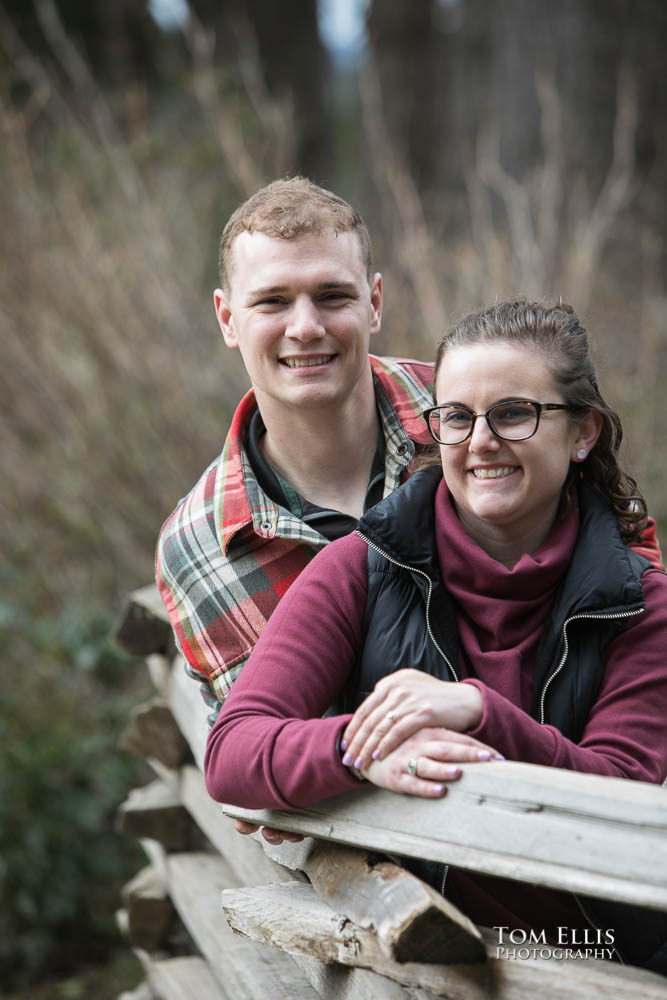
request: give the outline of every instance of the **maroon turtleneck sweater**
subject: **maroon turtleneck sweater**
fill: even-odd
[[[488,555],[466,534],[451,505],[446,487],[441,483],[435,501],[437,545],[444,581],[456,600],[464,683],[476,684],[483,697],[483,714],[478,726],[468,732],[510,759],[656,783],[667,777],[667,742],[663,734],[667,711],[667,575],[651,568],[643,576],[646,607],[608,647],[605,678],[579,745],[572,742],[551,726],[539,724],[526,713],[531,697],[536,646],[543,620],[576,542],[578,511],[573,505],[565,519],[556,522],[544,544],[509,570]],[[358,651],[367,592],[367,545],[354,533],[330,544],[309,564],[282,599],[231,692],[209,736],[204,770],[209,791],[216,800],[254,808],[300,808],[326,797],[361,786],[342,764],[336,745],[350,715],[321,718],[343,687]],[[518,887],[456,873],[453,879],[464,894],[469,915],[481,923],[535,926],[533,914],[545,906],[545,892]],[[573,916],[551,893],[549,908],[555,925]]]

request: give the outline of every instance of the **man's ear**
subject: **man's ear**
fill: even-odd
[[[591,451],[595,445],[601,432],[603,425],[603,419],[602,414],[595,410],[591,410],[579,423],[578,433],[572,447],[572,461],[583,461]]]
[[[378,272],[373,277],[371,285],[371,312],[370,335],[373,336],[379,332],[381,327],[381,323],[383,299],[383,294],[382,275]]]
[[[223,290],[219,288],[214,291],[214,305],[217,319],[226,345],[231,348],[238,348],[238,340],[236,336],[233,318],[231,310]]]

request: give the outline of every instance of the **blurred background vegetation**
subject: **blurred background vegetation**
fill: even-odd
[[[3,674],[0,719],[0,985],[23,997],[111,997],[141,976],[125,958],[116,977],[98,971],[123,949],[112,920],[121,886],[141,865],[136,848],[113,835],[113,811],[139,776],[139,765],[115,748],[127,711],[146,691],[143,668],[113,647],[108,632],[128,590],[151,580],[154,542],[161,522],[221,447],[230,415],[247,383],[238,358],[223,349],[212,308],[219,231],[234,207],[263,182],[288,173],[302,172],[353,201],[369,224],[387,296],[381,352],[429,358],[441,330],[468,310],[509,295],[560,296],[574,305],[599,342],[603,388],[626,422],[630,461],[664,536],[667,514],[665,432],[667,131],[663,57],[667,46],[667,9],[662,0],[253,0],[0,0],[0,236],[3,264],[0,274],[0,504],[0,647]]]

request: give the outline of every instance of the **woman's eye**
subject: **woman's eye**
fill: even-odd
[[[530,405],[522,404],[514,404],[514,405],[501,408],[500,410],[496,411],[495,416],[496,420],[498,420],[509,423],[516,423],[533,419],[535,411]]]
[[[458,410],[456,411],[448,411],[442,415],[441,419],[443,423],[452,426],[458,426],[467,425],[470,420],[470,414],[464,410]]]

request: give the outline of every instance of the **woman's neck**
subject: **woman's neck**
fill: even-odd
[[[561,500],[557,498],[555,502],[537,516],[532,523],[521,522],[517,525],[508,525],[498,524],[475,517],[463,509],[457,509],[453,498],[452,503],[465,531],[488,555],[508,568],[513,569],[523,556],[534,552],[540,547],[549,534],[556,518]]]

